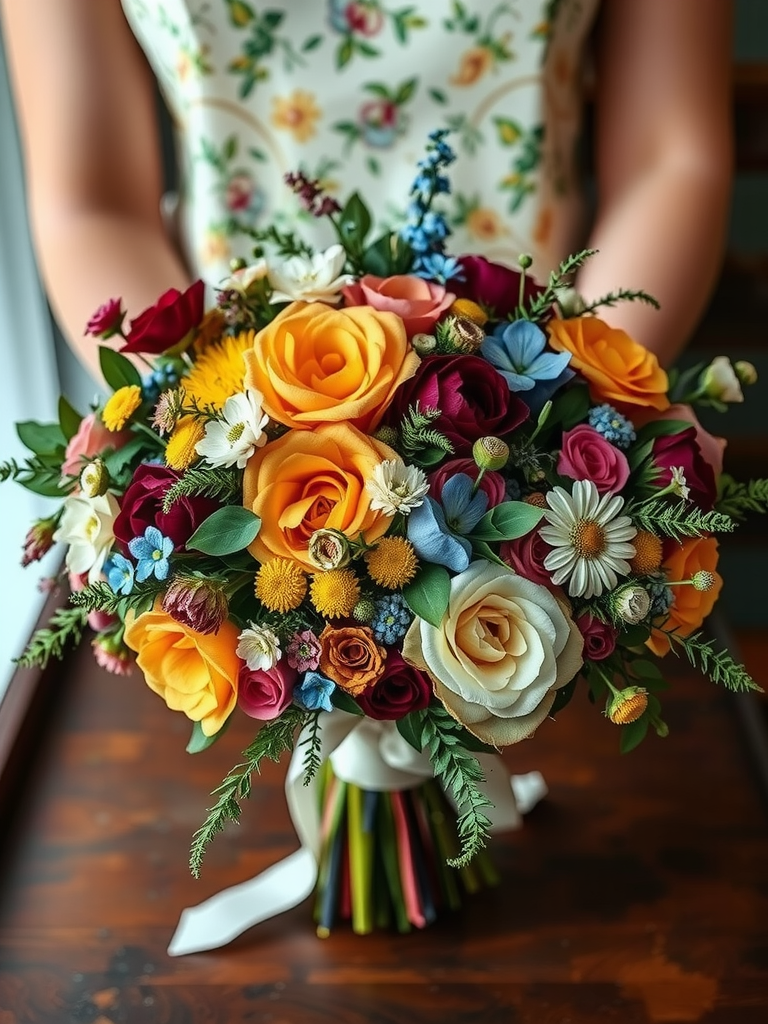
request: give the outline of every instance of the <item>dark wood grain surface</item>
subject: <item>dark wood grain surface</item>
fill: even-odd
[[[270,766],[256,786],[242,825],[215,841],[198,882],[185,869],[189,839],[203,818],[209,792],[237,759],[251,732],[241,717],[217,746],[197,758],[185,754],[186,721],[166,709],[138,678],[118,679],[97,671],[86,647],[66,664],[44,741],[20,786],[14,814],[3,821],[0,885],[0,1024],[263,1022],[273,1024],[440,1022],[444,1024],[643,1024],[678,1021],[705,1024],[764,1024],[768,1019],[768,827],[731,698],[675,661],[676,679],[665,704],[673,734],[666,742],[653,738],[631,756],[617,755],[617,731],[582,697],[535,738],[508,753],[514,770],[543,769],[551,788],[550,798],[531,815],[523,831],[494,839],[492,850],[504,883],[422,933],[358,937],[341,927],[325,942],[315,937],[308,904],[254,929],[223,950],[173,959],[164,953],[181,909],[254,874],[296,847],[282,792],[283,768]],[[754,674],[768,682],[768,639],[746,637],[745,656]]]

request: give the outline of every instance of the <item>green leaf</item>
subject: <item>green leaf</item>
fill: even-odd
[[[19,438],[24,445],[33,452],[38,455],[50,454],[64,447],[67,439],[58,423],[42,424],[35,421],[25,421],[16,424],[16,431]]]
[[[441,624],[449,603],[451,583],[449,573],[444,567],[430,563],[423,563],[414,580],[403,589],[402,594],[410,609],[418,616],[438,629]]]
[[[660,668],[655,662],[645,659],[632,660],[630,664],[632,671],[635,675],[643,679],[662,679],[663,677]]]
[[[637,431],[637,438],[634,444],[642,444],[658,437],[671,435],[679,433],[687,429],[693,425],[690,422],[682,420],[666,419],[661,419],[645,425]]]
[[[342,711],[359,716],[363,716],[364,712],[350,694],[337,686],[333,691],[331,695],[331,701],[334,707]]]
[[[249,510],[239,506],[227,506],[216,511],[201,524],[186,543],[186,548],[200,551],[210,555],[228,555],[248,547],[257,536],[262,520]]]
[[[41,496],[62,499],[66,496],[66,492],[61,486],[61,477],[56,473],[47,474],[37,473],[35,475],[25,480],[18,481],[28,490]]]
[[[470,540],[493,542],[516,539],[526,535],[539,523],[544,513],[542,509],[524,502],[510,501],[496,506],[486,513],[469,536]]]
[[[76,434],[82,420],[82,416],[76,411],[63,394],[59,399],[58,407],[59,423],[62,432],[67,442]]]
[[[649,719],[647,715],[643,715],[635,721],[621,728],[620,749],[621,753],[628,753],[639,745],[646,736],[649,724]]]
[[[423,748],[422,737],[422,717],[420,712],[412,712],[403,718],[396,720],[396,726],[399,733],[414,750],[421,752]]]
[[[563,429],[567,430],[577,424],[585,421],[589,412],[590,404],[589,392],[586,386],[576,385],[561,391],[553,401],[553,405],[549,420],[548,426],[557,423],[562,424]]]
[[[578,680],[578,675],[568,683],[556,690],[555,694],[555,698],[549,713],[549,717],[552,718],[570,702],[574,694]]]
[[[195,754],[200,753],[212,746],[223,733],[227,729],[230,719],[228,718],[218,732],[211,736],[208,736],[204,733],[200,722],[194,722],[190,738],[186,747],[186,751],[191,754]]]
[[[115,391],[125,386],[141,386],[141,377],[137,369],[130,360],[118,352],[106,346],[99,346],[99,357],[101,372],[107,384]]]
[[[410,269],[413,259],[413,253],[409,245],[396,233],[392,232],[383,235],[377,239],[369,246],[365,248],[361,259],[362,267],[365,272],[384,277],[405,273]]]
[[[146,448],[146,441],[142,436],[132,438],[125,446],[107,453],[104,458],[104,464],[111,477],[115,477],[130,463],[132,459]]]
[[[337,228],[341,242],[345,249],[349,247],[353,252],[359,252],[362,248],[366,236],[371,226],[371,217],[367,207],[356,191],[349,199],[338,217]]]
[[[622,629],[619,635],[620,643],[624,646],[631,648],[642,646],[650,636],[650,628],[646,625],[641,623],[636,625],[629,625]]]

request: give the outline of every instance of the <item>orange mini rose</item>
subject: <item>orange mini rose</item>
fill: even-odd
[[[652,407],[661,411],[669,407],[667,374],[660,366],[655,355],[643,347],[622,330],[612,328],[597,317],[586,316],[567,319],[553,319],[548,325],[549,343],[556,352],[569,351],[572,355],[570,366],[581,373],[588,381],[590,394],[593,400]]]
[[[215,634],[202,634],[179,622],[160,609],[159,604],[153,610],[128,619],[124,636],[126,645],[137,653],[137,663],[151,689],[162,697],[171,710],[181,711],[192,721],[199,722],[205,736],[213,736],[220,730],[236,705],[238,672],[242,663],[236,654],[239,630],[230,622],[225,622]]]
[[[243,482],[243,505],[261,517],[262,525],[259,534],[248,550],[262,563],[274,557],[290,558],[313,572],[314,567],[308,556],[309,541],[314,532],[323,528],[336,530],[351,538],[363,534],[369,543],[381,537],[392,521],[381,512],[370,509],[372,496],[364,484],[383,460],[398,458],[392,449],[346,424],[331,424],[312,431],[291,431],[257,451],[246,465]]]
[[[327,625],[319,637],[321,648],[319,664],[320,671],[344,690],[353,696],[357,696],[380,679],[384,672],[386,660],[386,649],[377,644],[371,628],[364,626],[359,626],[336,628]]]
[[[264,410],[276,421],[292,428],[310,430],[321,424],[347,421],[367,433],[376,427],[399,385],[415,374],[420,359],[410,347],[402,320],[392,312],[383,312],[364,306],[340,310],[321,303],[294,302],[255,336],[253,347],[244,354],[246,366],[245,385],[262,393]]]
[[[690,580],[697,571],[704,570],[714,573],[715,585],[709,591],[699,591],[689,584],[673,587],[674,600],[666,620],[663,625],[664,630],[677,632],[680,636],[687,636],[696,631],[710,613],[719,595],[723,580],[716,572],[718,560],[718,542],[714,537],[686,538],[665,560],[662,567],[670,581]],[[663,633],[655,630],[646,642],[648,647],[658,656],[664,656],[670,649],[671,643]]]

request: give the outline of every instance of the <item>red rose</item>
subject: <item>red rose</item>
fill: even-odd
[[[584,639],[584,654],[587,660],[596,661],[602,660],[612,654],[615,648],[618,635],[618,630],[613,626],[604,622],[588,613],[587,613],[574,620],[576,625]]]
[[[202,280],[198,280],[182,293],[173,288],[165,292],[154,306],[148,308],[131,321],[122,352],[160,354],[184,342],[191,333],[202,322],[204,311],[204,284]]]
[[[242,711],[250,717],[264,721],[269,721],[278,717],[291,703],[294,689],[299,673],[282,660],[269,669],[251,671],[244,662],[238,672],[238,704]]]
[[[221,506],[215,500],[199,497],[183,497],[174,503],[166,514],[162,510],[163,499],[169,487],[180,478],[180,474],[165,466],[145,463],[138,467],[120,502],[121,507],[114,524],[115,537],[126,546],[134,537],[142,536],[149,525],[156,526],[164,536],[171,538],[176,548],[181,549],[200,524]]]
[[[424,709],[428,706],[432,695],[432,685],[427,675],[406,662],[397,650],[390,650],[387,655],[385,673],[380,679],[356,697],[357,703],[368,717],[378,720],[394,720],[402,718],[411,712]]]
[[[385,278],[367,274],[352,284],[341,288],[347,306],[369,305],[377,310],[392,312],[402,319],[408,336],[420,333],[430,332],[438,320],[454,301],[455,295],[440,284],[427,281],[412,275],[396,275]]]
[[[563,434],[562,445],[556,472],[573,480],[592,480],[600,494],[610,492],[617,493],[625,486],[630,474],[630,468],[626,456],[602,436],[596,429],[586,424],[581,424]]]
[[[516,571],[520,575],[533,582],[554,589],[551,580],[551,573],[544,568],[544,560],[553,549],[541,538],[537,528],[522,537],[511,541],[502,542],[499,553],[503,561]]]
[[[440,501],[442,490],[448,480],[459,473],[467,475],[474,481],[480,472],[478,465],[473,459],[467,458],[451,459],[441,464],[437,470],[429,474],[430,494],[435,500]],[[506,486],[504,478],[500,473],[493,471],[487,471],[481,480],[479,489],[485,493],[488,498],[488,508],[501,504],[506,498]]]
[[[528,407],[510,390],[504,378],[483,358],[472,355],[449,356],[429,356],[422,361],[414,376],[400,386],[387,413],[387,423],[397,426],[409,407],[418,403],[421,409],[429,407],[440,409],[441,414],[432,424],[433,428],[443,433],[453,445],[455,456],[470,456],[474,441],[483,436],[492,435],[503,436],[518,427],[529,415]]]
[[[491,311],[493,319],[502,320],[515,311],[520,301],[520,271],[490,261],[480,255],[463,255],[459,260],[463,273],[463,281],[451,278],[451,288],[457,296],[471,299]],[[527,273],[522,297],[526,303],[542,291],[542,286]]]
[[[655,481],[655,487],[664,488],[672,481],[672,468],[681,468],[694,505],[704,511],[712,510],[717,496],[717,484],[712,466],[704,459],[697,440],[697,432],[695,427],[691,426],[675,434],[654,438],[652,452],[653,463],[662,471]]]
[[[120,332],[125,314],[121,299],[111,299],[99,307],[88,321],[84,333],[105,340]]]

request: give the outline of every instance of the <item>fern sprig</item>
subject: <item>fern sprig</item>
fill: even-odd
[[[674,631],[662,631],[672,642],[672,651],[675,644],[682,648],[691,665],[703,672],[713,682],[735,692],[745,692],[750,691],[763,692],[761,687],[755,682],[743,664],[737,663],[727,651],[715,649],[713,642],[703,638],[703,634],[698,632],[685,637]]]
[[[243,753],[244,761],[235,766],[213,793],[218,799],[215,805],[210,809],[203,825],[194,833],[189,862],[192,875],[198,879],[206,849],[215,836],[223,831],[227,821],[238,823],[241,815],[241,802],[251,795],[251,776],[260,770],[261,762],[266,758],[277,763],[285,751],[293,750],[296,732],[305,724],[307,717],[305,710],[290,705],[280,716],[264,725],[254,740]]]
[[[716,510],[704,512],[696,508],[688,508],[683,501],[671,506],[662,500],[652,499],[628,508],[628,513],[638,527],[653,533],[660,532],[671,538],[678,540],[687,537],[699,537],[706,534],[732,532],[736,525],[731,517]]]
[[[527,310],[523,309],[519,311],[524,317],[533,321],[537,321],[543,317],[557,300],[559,290],[570,286],[574,273],[598,250],[586,249],[568,257],[562,261],[557,269],[551,272],[546,286],[529,302]]]
[[[585,305],[582,311],[585,314],[593,313],[597,308],[612,307],[624,301],[639,301],[651,306],[656,309],[660,309],[660,304],[656,298],[643,290],[617,289]]]
[[[163,512],[167,514],[175,502],[184,497],[204,497],[217,500],[224,504],[232,504],[240,501],[242,494],[241,474],[236,470],[208,467],[204,469],[195,468],[190,469],[165,492],[162,505]]]
[[[727,475],[723,475],[721,479],[721,492],[715,507],[718,511],[735,519],[744,519],[748,513],[753,512],[760,514],[768,513],[768,479],[764,478],[753,479],[746,483],[738,481]]]
[[[314,711],[308,716],[298,746],[304,748],[303,771],[303,786],[308,786],[316,775],[321,765],[320,749],[321,750],[321,741],[320,711]]]
[[[421,408],[418,402],[409,407],[401,422],[399,446],[404,457],[419,464],[430,464],[433,460],[432,455],[452,454],[454,450],[452,443],[445,435],[430,426],[441,414],[439,409],[428,407]]]
[[[123,620],[128,610],[132,609],[136,611],[152,604],[156,596],[166,588],[166,581],[151,579],[141,584],[136,583],[130,595],[117,595],[106,582],[100,581],[87,585],[83,590],[70,594],[70,604],[88,612],[101,611],[108,614],[117,615]]]
[[[458,809],[457,830],[461,848],[458,856],[449,860],[448,865],[459,868],[466,866],[487,843],[491,822],[483,809],[494,806],[479,787],[486,780],[478,759],[462,746],[459,734],[461,728],[445,709],[432,707],[422,712],[422,745],[427,748],[436,777],[452,795]]]
[[[23,653],[15,660],[21,667],[28,668],[36,665],[45,668],[51,657],[61,660],[68,645],[75,646],[80,642],[86,625],[88,612],[85,608],[73,607],[63,607],[56,610],[51,617],[48,626],[35,631]]]

